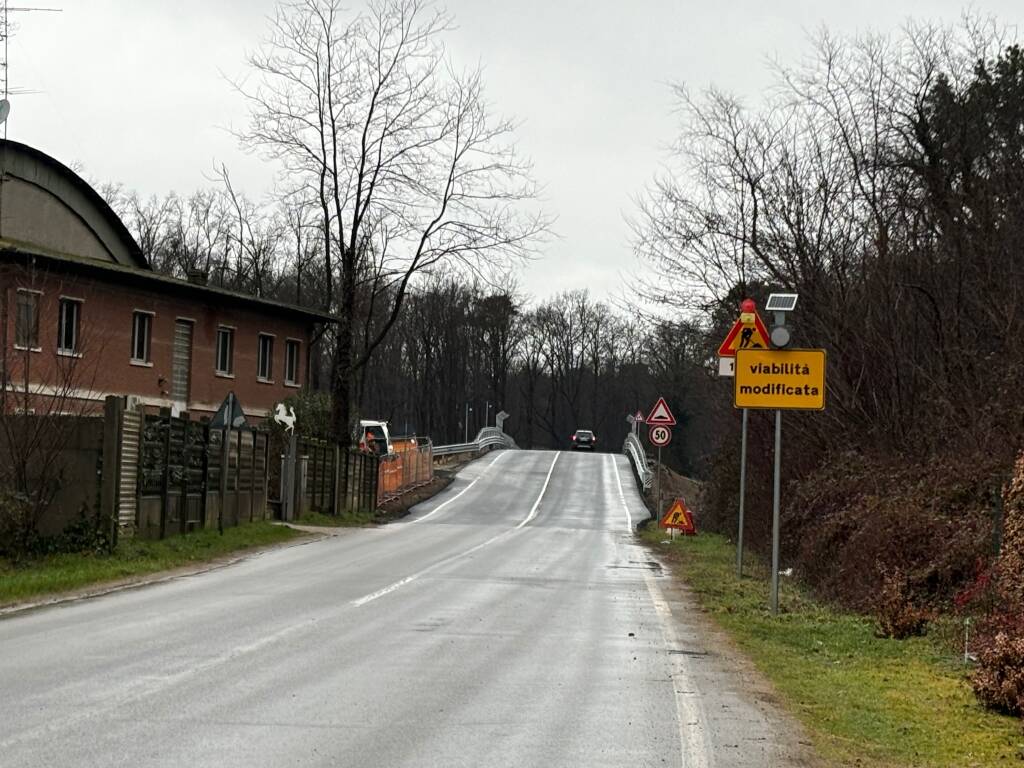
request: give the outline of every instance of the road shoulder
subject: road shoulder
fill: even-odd
[[[658,586],[669,608],[680,647],[672,650],[686,661],[686,675],[705,699],[702,704],[707,736],[716,752],[715,764],[738,768],[769,766],[776,768],[818,768],[827,765],[816,753],[802,724],[783,708],[780,697],[769,680],[760,673],[750,659],[740,651],[730,636],[703,611],[696,595],[685,583],[677,569],[647,540],[637,537],[671,578],[658,580]]]

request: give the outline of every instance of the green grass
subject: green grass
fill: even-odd
[[[0,557],[0,606],[120,579],[153,573],[195,563],[207,561],[232,553],[289,540],[303,534],[292,529],[267,522],[259,522],[225,529],[223,537],[214,530],[172,537],[159,541],[123,539],[111,555],[77,554],[54,555],[20,563],[16,566]]]
[[[373,512],[348,511],[338,516],[326,515],[312,510],[302,515],[297,522],[305,525],[329,527],[362,527],[376,524],[376,518]]]
[[[821,756],[836,765],[941,767],[946,768],[1017,764],[1024,753],[1024,737],[1020,720],[988,712],[976,702],[956,654],[932,636],[900,641],[875,637],[872,620],[833,608],[811,598],[789,579],[783,579],[780,601],[783,610],[774,618],[768,609],[768,570],[759,564],[747,565],[750,576],[735,577],[735,548],[722,537],[704,533],[665,544],[666,533],[654,530],[643,532],[644,540],[674,566],[676,573],[690,586],[704,609],[736,642],[777,689],[787,707],[806,725]]]

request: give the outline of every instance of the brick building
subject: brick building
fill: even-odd
[[[67,413],[99,408],[107,395],[133,395],[149,407],[169,407],[202,417],[215,411],[230,390],[235,392],[248,417],[265,418],[274,404],[308,383],[311,348],[330,316],[312,310],[165,276],[153,271],[122,221],[86,182],[53,158],[17,142],[0,140],[0,394],[3,410],[32,409],[46,398],[51,411],[55,402]]]

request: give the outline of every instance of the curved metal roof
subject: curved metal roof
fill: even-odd
[[[16,178],[43,190],[56,198],[86,226],[104,246],[116,263],[150,271],[151,266],[133,237],[120,218],[93,187],[69,168],[54,158],[35,148],[12,140],[0,140],[0,167],[5,177]]]

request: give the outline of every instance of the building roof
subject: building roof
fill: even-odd
[[[64,271],[90,275],[113,282],[173,293],[209,303],[218,302],[269,311],[279,315],[299,316],[314,322],[336,322],[336,317],[317,309],[302,307],[218,287],[194,283],[155,272],[122,220],[92,186],[56,159],[30,146],[13,141],[0,139],[0,256],[6,260],[45,260]]]
[[[15,141],[0,139],[0,163],[4,182],[17,180],[60,202],[64,209],[87,229],[103,246],[104,250],[113,261],[146,270],[152,269],[141,249],[121,219],[94,188],[69,168],[54,158],[35,148]],[[0,237],[11,234],[0,230]],[[0,217],[0,227],[5,223]]]
[[[209,303],[218,302],[268,311],[278,315],[298,316],[314,322],[338,322],[335,316],[317,309],[302,307],[284,302],[259,297],[219,287],[197,284],[145,269],[47,250],[36,245],[0,238],[0,258],[12,261],[25,261],[33,259],[50,263],[64,271],[85,275],[140,288],[173,293]]]

